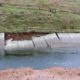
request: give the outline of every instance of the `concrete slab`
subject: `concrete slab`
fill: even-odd
[[[30,49],[34,47],[32,41],[30,40],[25,40],[21,41],[12,41],[6,44],[5,49],[5,50],[10,51],[22,50],[26,50]]]
[[[44,38],[42,37],[33,37],[32,39],[35,46],[35,48],[44,48],[48,47]]]
[[[60,41],[55,33],[52,34],[50,34],[43,37],[45,38],[47,42],[50,47],[50,48],[54,47],[58,46],[57,45]]]

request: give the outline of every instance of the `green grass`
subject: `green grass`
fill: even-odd
[[[79,1],[75,2],[76,1],[67,1],[67,0],[60,3],[60,2],[55,4],[54,2],[52,3],[51,4],[49,0],[17,0],[16,4],[15,1],[11,2],[9,1],[8,3],[8,1],[0,7],[0,32],[27,32],[31,31],[48,32],[80,32],[80,11],[79,7],[80,3]]]

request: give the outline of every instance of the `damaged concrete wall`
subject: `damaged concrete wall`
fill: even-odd
[[[52,33],[54,34],[49,34],[44,36],[36,37],[32,37],[32,39],[30,40],[16,41],[12,41],[8,43],[7,42],[6,49],[7,50],[22,50],[27,49],[25,50],[32,49],[48,49],[49,48],[50,49],[57,48],[61,47],[59,48],[64,47],[80,47],[80,33],[60,33],[56,34],[58,33]]]
[[[3,53],[4,55],[4,48],[6,52],[12,51],[11,52],[22,50],[35,50],[39,51],[37,50],[42,51],[52,50],[56,48],[63,48],[76,47],[80,47],[80,33],[58,33],[48,34],[44,36],[37,37],[33,36],[32,39],[28,40],[27,39],[25,40],[12,41],[12,39],[7,40],[6,43],[5,48],[4,46],[4,42],[5,44],[4,39],[4,33],[0,33],[0,53]]]

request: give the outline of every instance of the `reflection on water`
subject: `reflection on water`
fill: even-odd
[[[43,53],[35,52],[29,55],[25,56],[13,56],[9,55],[2,57],[0,57],[0,69],[12,68],[16,68],[21,67],[19,68],[24,67],[31,67],[35,69],[42,69],[51,67],[55,66],[68,67],[80,67],[80,48],[58,48],[60,49],[56,49],[49,53]],[[27,53],[29,53],[28,51]]]

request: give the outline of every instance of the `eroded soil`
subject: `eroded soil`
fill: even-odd
[[[40,32],[23,32],[21,33],[5,33],[5,40],[11,39],[12,38],[14,40],[26,40],[27,39],[28,40],[33,38],[31,37],[36,37],[48,34],[50,33]]]

